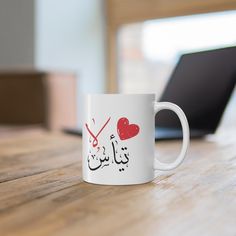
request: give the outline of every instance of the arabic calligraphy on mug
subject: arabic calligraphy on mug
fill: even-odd
[[[114,165],[118,166],[118,170],[121,172],[125,170],[129,165],[130,156],[129,149],[125,141],[129,139],[134,138],[140,131],[139,125],[133,124],[129,124],[129,120],[125,117],[119,118],[116,124],[116,130],[117,134],[112,133],[106,138],[110,141],[106,143],[108,143],[109,147],[104,145],[100,147],[99,142],[100,135],[103,131],[103,130],[107,128],[112,117],[109,117],[99,130],[97,134],[94,134],[92,130],[86,122],[85,127],[89,135],[89,143],[92,144],[89,150],[87,157],[88,168],[93,171]],[[95,124],[95,118],[92,119],[94,126]]]

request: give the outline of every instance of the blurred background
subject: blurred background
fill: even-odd
[[[69,127],[81,127],[83,94],[88,93],[154,93],[160,97],[181,54],[192,52],[236,45],[236,1],[228,0],[224,1],[218,0],[169,1],[151,0],[63,0],[59,1],[53,0],[0,0],[0,123],[2,132],[7,128],[39,125],[51,130],[59,130]],[[236,96],[234,91],[221,124],[230,128],[236,121]]]

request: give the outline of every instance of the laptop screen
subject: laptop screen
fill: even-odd
[[[191,129],[199,129],[214,132],[218,125],[234,87],[236,80],[236,47],[232,47],[228,48],[225,48],[182,55],[161,97],[160,101],[166,101],[175,103],[182,108],[186,115]],[[156,117],[156,126],[162,127],[180,128],[180,122],[174,113],[167,111],[161,111]]]

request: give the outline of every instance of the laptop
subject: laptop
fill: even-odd
[[[211,134],[215,132],[219,124],[227,104],[233,91],[236,81],[236,45],[235,47],[231,47],[191,53],[182,55],[179,60],[159,101],[165,101],[172,102],[180,106],[186,114],[190,128],[190,134],[191,138],[200,138],[208,134]],[[177,117],[173,112],[164,110],[159,112],[155,119],[155,140],[161,140],[178,139],[182,138],[182,131],[180,123]],[[67,128],[63,130],[67,133],[78,135],[82,135],[82,129]]]
[[[227,104],[233,91],[236,81],[236,47],[227,47],[229,48],[224,48],[185,54],[181,56],[177,65],[174,70],[164,91],[159,101],[166,101],[175,103],[182,108],[185,113],[189,123],[190,129],[190,134],[191,138],[199,138],[215,132],[219,124]],[[177,117],[173,112],[164,110],[164,111],[159,112],[155,119],[156,130],[155,131],[155,139],[158,140],[175,139],[182,138],[182,132],[180,123]]]

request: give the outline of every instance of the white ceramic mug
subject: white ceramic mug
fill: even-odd
[[[187,120],[185,114],[177,105],[167,102],[155,102],[155,94],[91,94],[85,96],[84,111],[83,138],[83,177],[84,181],[95,184],[118,185],[126,185],[146,183],[152,181],[155,177],[155,170],[170,170],[175,168],[180,165],[185,158],[189,143],[189,129]],[[171,110],[176,113],[180,120],[183,132],[183,139],[182,148],[179,155],[173,163],[162,163],[155,158],[155,149],[154,134],[155,128],[154,119],[156,114],[163,109]]]

